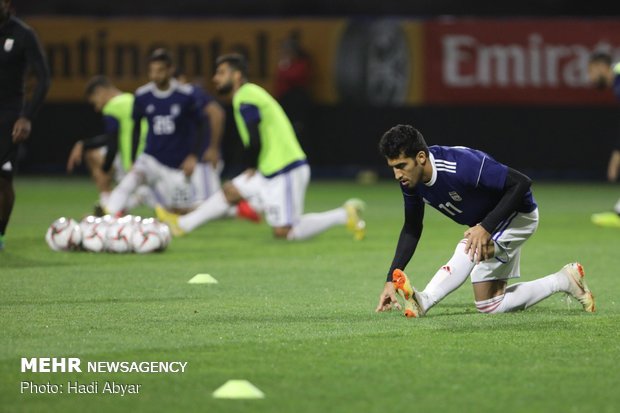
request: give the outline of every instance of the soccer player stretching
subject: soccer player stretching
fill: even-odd
[[[394,306],[400,309],[395,292],[405,299],[405,316],[421,317],[446,296],[457,288],[471,275],[477,311],[485,313],[500,313],[525,309],[557,292],[565,292],[576,298],[587,312],[595,311],[594,298],[584,281],[584,269],[580,263],[567,264],[558,272],[536,280],[507,286],[508,279],[520,277],[519,265],[521,246],[535,231],[538,225],[538,210],[530,189],[531,181],[527,176],[498,162],[484,152],[464,147],[428,146],[420,132],[408,125],[398,125],[387,131],[380,140],[379,146],[400,185],[404,197],[405,219],[392,265],[376,311],[390,310]],[[454,221],[469,226],[449,261],[439,269],[423,291],[414,290],[403,270],[410,260],[421,236],[425,202]]]
[[[148,130],[144,152],[138,156],[131,170],[113,190],[106,205],[106,212],[117,216],[127,208],[130,195],[143,183],[153,188],[158,203],[180,210],[190,209],[220,188],[219,176],[211,163],[200,163],[205,146],[203,130],[205,102],[191,85],[181,85],[172,77],[174,69],[172,59],[169,53],[162,49],[156,49],[149,59],[149,77],[151,81],[137,90],[133,106],[134,133],[132,138],[136,144],[141,132],[141,121],[144,117],[148,122]]]
[[[105,133],[91,138],[78,141],[74,144],[67,162],[67,170],[70,174],[77,165],[81,164],[83,157],[100,194],[99,202],[95,207],[95,215],[102,215],[101,205],[105,205],[109,199],[113,177],[116,182],[120,182],[130,169],[133,163],[133,137],[134,124],[132,116],[134,101],[134,95],[130,93],[122,93],[106,76],[95,76],[88,83],[86,87],[86,95],[95,110],[103,115]],[[144,203],[154,207],[155,203],[151,189],[145,186],[141,186],[130,196],[126,209],[130,210],[134,207]],[[147,129],[146,121],[143,121],[138,147],[137,154],[143,153]]]
[[[271,226],[275,237],[291,240],[307,239],[336,225],[346,225],[356,239],[363,239],[366,226],[359,216],[364,204],[356,199],[347,201],[343,207],[320,213],[303,214],[305,192],[310,178],[310,170],[305,154],[301,148],[289,119],[275,99],[259,86],[248,82],[246,62],[242,55],[222,55],[216,62],[216,72],[213,78],[217,92],[223,95],[232,94],[234,115],[239,133],[245,148],[247,170],[223,186],[222,190],[212,196],[192,212],[180,217],[168,213],[162,209],[157,209],[158,217],[169,224],[174,234],[181,235],[211,220],[221,218],[231,205],[238,203],[241,199],[254,200],[251,205],[260,204],[265,213],[267,223]]]
[[[617,100],[620,101],[620,62],[613,63],[610,55],[603,52],[596,52],[591,55],[588,66],[588,75],[590,83],[598,89],[603,90],[611,88]],[[620,228],[620,198],[614,205],[613,211],[593,214],[591,218],[593,223],[597,225],[607,227]],[[620,170],[620,135],[616,139],[608,164],[607,179],[611,182],[617,182]]]

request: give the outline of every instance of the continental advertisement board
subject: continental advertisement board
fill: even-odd
[[[620,20],[532,19],[433,19],[423,20],[401,19],[136,19],[32,17],[25,20],[37,31],[46,51],[54,78],[48,101],[62,102],[83,100],[84,83],[93,75],[106,74],[123,90],[134,90],[146,81],[146,58],[157,47],[167,47],[187,74],[210,90],[215,58],[222,53],[239,52],[248,56],[251,81],[273,90],[280,46],[287,37],[295,36],[313,61],[313,73],[310,89],[315,100],[323,105],[343,103],[384,106],[449,105],[605,105],[614,103],[612,95],[592,90],[587,81],[588,56],[595,50],[605,50],[620,60]]]

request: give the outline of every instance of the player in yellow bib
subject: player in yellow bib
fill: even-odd
[[[112,180],[119,182],[131,167],[136,154],[133,154],[133,124],[132,114],[134,99],[134,94],[120,91],[108,78],[101,76],[95,76],[88,83],[86,87],[86,96],[95,110],[103,115],[104,127],[104,134],[78,141],[74,145],[67,162],[67,170],[70,174],[84,159],[100,194],[99,204],[105,204],[112,189]],[[132,198],[129,209],[142,203],[155,204],[150,191],[145,187],[139,189]],[[147,128],[144,122],[137,150],[137,154],[141,153],[144,148]]]
[[[589,61],[588,68],[588,75],[590,83],[598,89],[603,90],[608,89],[612,89],[616,100],[620,102],[620,62],[612,62],[612,56],[605,52],[599,51],[592,54]],[[618,199],[615,204],[612,211],[603,212],[593,214],[591,218],[594,224],[605,227],[620,228],[620,199]],[[607,179],[611,182],[617,182],[620,176],[620,135],[615,140],[611,155],[608,164]]]
[[[304,214],[304,197],[310,177],[310,168],[290,121],[280,105],[269,93],[259,86],[248,82],[246,61],[241,55],[232,54],[219,57],[216,62],[216,72],[213,79],[217,92],[222,95],[232,95],[234,115],[238,130],[245,149],[244,155],[247,169],[231,181],[223,185],[222,190],[211,197],[192,212],[180,217],[158,208],[158,217],[169,224],[176,235],[182,235],[209,221],[223,217],[229,206],[246,198],[255,209],[263,211],[267,222],[272,228],[275,237],[291,240],[307,239],[337,225],[346,225],[357,240],[365,236],[365,224],[360,215],[364,205],[362,201],[355,199],[348,200],[342,207],[320,213]]]

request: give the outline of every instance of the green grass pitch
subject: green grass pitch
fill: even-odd
[[[592,227],[589,214],[610,208],[620,194],[617,188],[605,185],[567,185],[535,184],[534,192],[540,207],[541,225],[523,250],[521,268],[525,282],[556,271],[569,261],[580,260],[586,268],[587,280],[596,297],[598,313],[585,314],[576,301],[569,305],[559,293],[525,312],[488,316],[476,313],[470,284],[466,283],[421,319],[406,319],[399,313],[374,314],[402,221],[402,200],[395,182],[364,186],[339,182],[312,182],[305,201],[308,212],[328,209],[355,195],[367,200],[368,238],[355,243],[343,228],[335,228],[307,242],[290,243],[273,240],[266,225],[234,220],[215,222],[173,242],[165,253],[144,256],[53,252],[45,245],[44,232],[52,220],[60,216],[82,217],[96,198],[93,186],[85,179],[60,180],[23,178],[16,181],[18,197],[4,252],[0,253],[0,410],[8,412],[242,412],[616,412],[620,407],[620,372],[619,231]],[[189,366],[184,374],[20,373],[20,357],[64,357],[93,361],[187,361]],[[439,266],[445,263],[465,230],[427,207],[423,238],[408,271],[415,285],[422,288]],[[87,385],[90,381],[143,384],[138,395],[48,395],[20,394],[20,381],[63,383],[76,380]],[[229,379],[247,379],[267,394],[264,400],[215,400],[210,394]],[[191,285],[186,282],[197,273],[209,273],[219,280],[218,285]]]

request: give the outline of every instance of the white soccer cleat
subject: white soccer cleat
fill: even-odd
[[[345,202],[343,206],[347,213],[347,228],[353,235],[355,240],[364,240],[366,233],[366,223],[361,217],[362,212],[365,210],[366,204],[362,200],[355,198],[351,198]]]
[[[563,274],[567,275],[570,283],[569,294],[580,302],[586,312],[595,312],[595,300],[584,279],[585,275],[585,271],[583,267],[580,263],[571,263],[564,266],[561,271]]]

